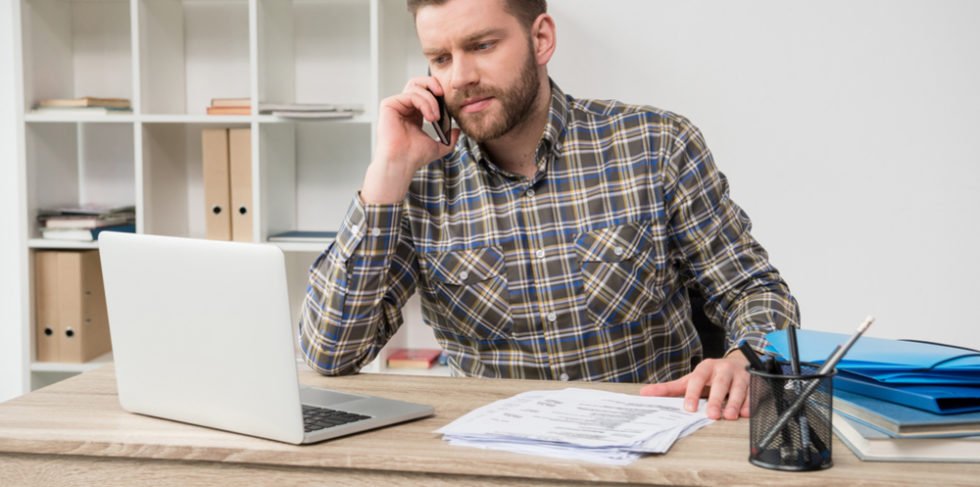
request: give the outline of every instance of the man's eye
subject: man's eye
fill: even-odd
[[[477,50],[486,50],[491,48],[495,45],[494,44],[493,42],[483,42],[476,45]]]
[[[439,56],[437,57],[432,59],[432,62],[436,65],[440,65],[444,64],[449,61],[448,60],[448,56]]]

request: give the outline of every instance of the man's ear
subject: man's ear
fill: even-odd
[[[546,65],[550,60],[556,48],[556,32],[554,20],[549,14],[543,13],[537,17],[530,29],[532,42],[536,63],[540,66]]]

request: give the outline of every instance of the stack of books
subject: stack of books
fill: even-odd
[[[251,115],[251,103],[250,98],[215,98],[211,100],[211,106],[207,107],[207,115]]]
[[[833,426],[839,437],[863,460],[892,461],[917,461],[980,462],[980,351],[954,346],[925,342],[863,337],[837,365],[834,379]],[[800,357],[803,362],[820,363],[833,348],[846,340],[846,335],[805,330],[799,332]],[[769,351],[787,357],[789,347],[786,332],[780,331],[768,334]]]
[[[129,99],[119,98],[109,98],[83,97],[72,99],[45,99],[40,101],[34,108],[36,112],[45,113],[73,113],[98,114],[131,113],[131,107]]]
[[[838,436],[860,459],[868,461],[904,461],[963,462],[980,463],[980,412],[945,415],[939,415],[862,395],[837,390],[834,395],[833,427]]]
[[[269,242],[288,243],[328,243],[336,238],[337,232],[333,231],[314,231],[292,230],[271,235],[267,238]]]
[[[309,103],[287,103],[283,104],[269,103],[259,103],[259,114],[270,114],[274,116],[282,118],[305,119],[341,119],[350,118],[359,113],[363,112],[363,106],[354,104]]]
[[[135,232],[135,208],[131,206],[112,207],[94,206],[73,207],[42,210],[37,217],[43,238],[53,240],[86,241],[96,241],[102,231]]]
[[[387,367],[394,369],[428,369],[437,363],[442,352],[438,349],[423,349],[401,348],[393,351],[387,358]]]

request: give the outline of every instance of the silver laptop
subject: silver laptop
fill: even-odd
[[[106,232],[100,234],[99,245],[120,404],[127,411],[296,444],[312,443],[431,415],[431,406],[299,386],[294,341],[295,324],[291,323],[284,257],[278,246]]]

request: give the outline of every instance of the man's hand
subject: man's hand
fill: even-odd
[[[373,160],[368,168],[361,190],[361,196],[365,203],[388,204],[402,202],[415,172],[424,165],[451,152],[459,136],[459,129],[451,130],[451,145],[441,145],[423,131],[423,120],[434,122],[439,120],[440,114],[435,96],[444,96],[444,90],[434,77],[423,77],[410,80],[401,93],[384,99],[379,106],[376,143]]]
[[[706,393],[708,398],[707,409],[707,416],[712,419],[723,418],[733,420],[743,417],[749,417],[749,404],[748,397],[749,375],[746,369],[747,361],[740,353],[731,353],[724,359],[705,359],[690,374],[673,381],[645,386],[640,390],[640,395],[657,396],[684,396],[685,409],[696,412],[698,401]],[[721,414],[724,405],[724,415]]]

